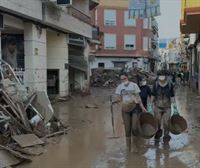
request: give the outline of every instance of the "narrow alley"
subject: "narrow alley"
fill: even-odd
[[[176,97],[177,105],[181,114],[187,119],[188,125],[187,131],[177,136],[172,136],[172,139],[168,145],[162,143],[161,141],[159,145],[154,145],[154,139],[141,141],[141,151],[137,154],[132,153],[128,154],[126,150],[124,135],[124,129],[119,108],[117,104],[114,109],[115,127],[115,135],[113,135],[112,129],[110,109],[109,100],[109,96],[112,92],[112,90],[93,89],[91,96],[84,97],[78,96],[68,102],[64,102],[53,105],[56,111],[63,123],[73,128],[71,130],[67,135],[53,139],[51,139],[43,155],[35,158],[31,164],[23,164],[17,167],[20,168],[38,168],[40,167],[45,168],[49,167],[64,168],[139,168],[196,168],[200,167],[200,150],[198,146],[199,144],[200,115],[198,112],[200,96],[192,92],[186,87],[182,87],[177,90]],[[99,108],[84,108],[87,103],[96,104]]]

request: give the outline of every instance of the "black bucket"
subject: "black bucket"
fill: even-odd
[[[148,139],[152,138],[155,134],[157,132],[158,126],[157,121],[153,115],[149,113],[141,113],[139,119],[138,126],[140,134],[143,138]]]
[[[170,131],[171,133],[176,135],[180,134],[186,130],[187,128],[187,123],[185,119],[181,116],[177,114],[175,115],[173,115],[170,120]]]

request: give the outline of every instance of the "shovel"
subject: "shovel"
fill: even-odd
[[[114,117],[113,108],[112,95],[110,95],[110,105],[111,119],[113,132],[113,136],[111,137],[108,138],[110,139],[115,139],[120,137],[116,136],[115,135],[115,128]]]

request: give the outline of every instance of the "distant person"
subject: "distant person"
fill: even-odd
[[[176,72],[173,72],[172,75],[172,81],[175,86],[176,83]]]
[[[147,82],[145,78],[144,77],[140,83],[140,87],[141,93],[140,91],[140,96],[142,100],[142,102],[145,108],[147,108],[147,104],[148,98],[152,97],[151,96],[151,90],[149,86],[148,87]]]
[[[184,80],[184,76],[183,71],[179,71],[178,76],[180,83],[181,84],[182,83],[183,85]]]
[[[190,84],[189,83],[189,71],[185,71],[184,74],[184,80],[186,85]]]

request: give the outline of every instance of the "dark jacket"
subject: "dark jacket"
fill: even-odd
[[[147,85],[143,86],[140,86],[140,91],[141,89],[140,95],[142,102],[145,108],[147,107],[147,100],[149,96],[150,98],[151,94],[151,90],[149,86]]]

